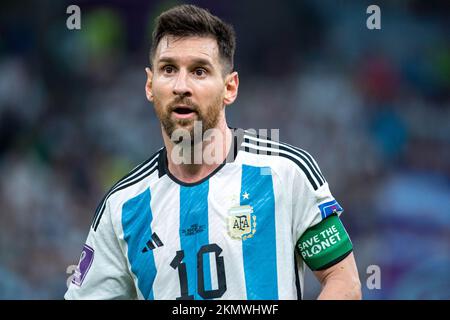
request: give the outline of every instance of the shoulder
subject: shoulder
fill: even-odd
[[[137,166],[114,184],[104,196],[98,205],[96,209],[94,217],[92,221],[91,228],[96,231],[101,220],[104,215],[106,207],[118,202],[122,199],[132,198],[138,190],[140,190],[148,185],[148,179],[154,176],[157,178],[159,177],[158,171],[160,170],[161,159],[164,152],[164,148],[161,148],[145,161]]]
[[[248,131],[244,131],[241,144],[240,151],[246,159],[253,160],[261,164],[269,166],[284,175],[293,176],[297,176],[304,180],[315,190],[319,189],[326,181],[316,161],[310,153],[305,150],[283,142],[278,141],[278,137],[273,137],[261,135]]]

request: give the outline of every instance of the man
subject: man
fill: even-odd
[[[150,56],[151,68],[147,68],[146,96],[153,105],[161,123],[164,147],[113,186],[99,205],[73,281],[65,295],[68,299],[302,299],[305,263],[312,269],[323,286],[318,299],[361,299],[360,285],[350,239],[338,217],[343,210],[330,193],[328,185],[313,158],[303,150],[241,130],[230,129],[226,123],[225,108],[236,100],[240,78],[233,68],[235,38],[233,28],[205,10],[189,5],[182,5],[167,11],[158,17]]]

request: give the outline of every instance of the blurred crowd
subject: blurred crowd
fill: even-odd
[[[225,1],[197,1],[193,3],[206,7],[235,26],[237,37],[235,67],[241,76],[238,101],[226,109],[229,126],[245,128],[279,128],[281,140],[308,150],[318,162],[334,195],[345,209],[342,219],[353,240],[365,299],[450,299],[450,293],[450,77],[450,3],[443,1],[418,1],[380,2],[382,30],[367,30],[367,1],[291,1],[243,1],[238,4]],[[81,10],[81,30],[69,30],[66,26],[68,2],[31,1],[20,4],[14,1],[2,2],[0,13],[0,207],[0,299],[62,299],[71,272],[68,267],[77,263],[97,204],[112,184],[162,146],[160,127],[152,106],[145,98],[144,85],[153,20],[160,12],[178,3],[174,1],[83,1],[76,1]],[[372,265],[380,266],[381,289],[370,289],[366,286],[367,268]],[[318,284],[309,274],[304,298],[313,299],[319,290]]]

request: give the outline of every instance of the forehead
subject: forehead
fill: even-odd
[[[170,36],[164,36],[160,41],[155,52],[155,57],[154,55],[155,63],[162,59],[169,58],[180,61],[200,58],[209,60],[212,64],[219,61],[219,52],[217,42],[214,38],[210,37],[188,36],[190,37],[176,37],[168,35]]]

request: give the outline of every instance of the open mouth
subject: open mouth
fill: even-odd
[[[193,110],[187,107],[178,107],[174,109],[174,112],[178,114],[184,115],[189,114],[194,112]]]
[[[196,111],[192,108],[188,106],[176,106],[172,111],[174,115],[178,118],[189,118],[195,115],[196,113]]]

